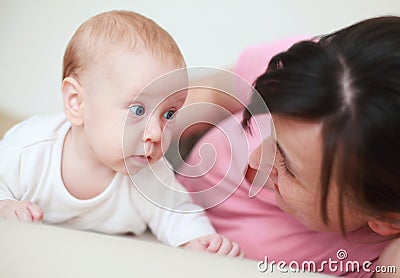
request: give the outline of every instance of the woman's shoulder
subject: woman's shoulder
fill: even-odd
[[[395,239],[387,246],[385,248],[382,252],[379,259],[378,265],[381,271],[383,272],[376,272],[376,276],[374,276],[378,278],[381,277],[397,277],[396,274],[397,271],[400,271],[400,239]],[[394,276],[389,276],[392,275]]]

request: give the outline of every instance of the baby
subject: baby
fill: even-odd
[[[81,25],[70,40],[64,56],[62,91],[64,110],[63,115],[33,117],[11,128],[0,143],[0,217],[23,221],[42,222],[72,228],[112,234],[131,233],[139,235],[148,228],[165,244],[216,253],[234,257],[243,255],[238,245],[217,234],[203,213],[191,214],[182,212],[202,210],[195,205],[187,194],[175,194],[184,190],[163,158],[163,153],[170,144],[175,113],[182,107],[186,98],[187,78],[184,59],[176,43],[167,32],[150,19],[130,11],[111,11],[94,16]],[[137,188],[142,187],[155,196],[158,204],[168,204],[168,207],[156,205]],[[171,77],[167,74],[174,71]],[[157,82],[150,82],[159,78]]]

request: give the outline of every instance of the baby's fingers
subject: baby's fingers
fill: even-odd
[[[37,205],[36,204],[31,202],[27,202],[26,204],[29,211],[31,215],[31,219],[35,222],[41,222],[43,218],[43,212],[41,208]]]
[[[30,222],[32,221],[32,217],[30,211],[25,207],[17,207],[15,210],[15,215],[16,215],[18,220],[25,222]]]
[[[231,241],[224,237],[222,238],[222,242],[219,248],[216,253],[222,255],[228,255],[232,249],[233,246]]]
[[[18,216],[15,211],[16,210],[2,210],[1,213],[0,217],[1,219],[12,220],[19,220]]]
[[[240,246],[236,242],[232,242],[232,248],[228,254],[226,255],[229,257],[244,257],[244,253],[241,250]]]
[[[17,201],[13,200],[1,200],[0,203],[0,218],[10,220],[19,220],[20,217],[24,219],[26,218],[26,215],[24,215],[23,209],[24,208],[19,205]],[[18,208],[22,208],[21,212],[17,213]]]
[[[27,201],[5,200],[0,200],[0,218],[12,220],[17,220],[25,222],[38,222],[42,221],[43,217],[43,212],[41,208],[37,205],[31,202]]]
[[[207,250],[208,252],[215,253],[219,250],[221,245],[223,242],[223,237],[221,236],[215,236],[217,237],[212,237],[208,245]]]

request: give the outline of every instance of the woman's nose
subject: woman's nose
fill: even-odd
[[[275,183],[278,184],[278,171],[276,167],[274,165],[271,170],[269,178]]]

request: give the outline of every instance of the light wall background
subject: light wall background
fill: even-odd
[[[188,66],[205,66],[227,68],[233,65],[240,52],[248,45],[270,41],[278,38],[301,34],[306,35],[315,35],[332,31],[368,17],[390,14],[400,16],[400,0],[215,0],[93,0],[0,0],[0,112],[21,119],[39,113],[49,113],[62,111],[60,87],[62,58],[65,47],[76,28],[86,19],[100,12],[115,9],[127,9],[137,11],[154,20],[171,33],[179,45],[186,59]]]

